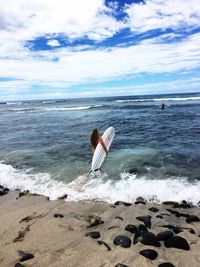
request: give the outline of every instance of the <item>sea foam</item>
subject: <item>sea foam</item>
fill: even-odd
[[[78,177],[72,182],[68,184],[64,182],[54,180],[48,173],[41,173],[35,174],[18,170],[9,165],[0,162],[0,184],[8,187],[13,190],[17,189],[28,190],[33,193],[41,194],[49,197],[53,200],[64,194],[68,195],[67,199],[75,201],[80,200],[103,200],[112,203],[118,200],[124,201],[133,202],[140,196],[150,201],[159,202],[168,200],[181,202],[183,199],[197,205],[200,199],[199,195],[200,181],[195,181],[192,183],[188,182],[187,177],[173,177],[160,180],[156,179],[151,180],[144,177],[137,178],[136,175],[131,175],[125,172],[120,174],[119,180],[115,181],[108,179],[108,174],[98,175],[95,177],[87,173]]]

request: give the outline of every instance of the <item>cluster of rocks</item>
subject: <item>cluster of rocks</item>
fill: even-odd
[[[115,236],[112,242],[115,246],[119,246],[126,249],[138,243],[142,244],[146,246],[152,246],[158,248],[162,247],[162,250],[166,250],[168,248],[174,248],[187,251],[190,250],[190,245],[188,241],[184,238],[178,235],[180,233],[186,230],[190,232],[190,234],[195,234],[195,230],[190,227],[183,227],[175,225],[170,224],[166,224],[160,225],[157,227],[167,228],[167,230],[161,231],[156,234],[151,232],[152,220],[152,215],[146,215],[144,216],[139,216],[135,218],[137,222],[142,222],[142,224],[127,224],[123,230],[127,231],[133,235],[132,239],[125,235],[119,235]],[[184,218],[186,223],[188,224],[200,221],[199,217],[191,214],[180,212],[176,209],[180,208],[184,209],[188,209],[193,206],[189,203],[183,201],[182,203],[170,202],[165,202],[164,205],[170,205],[173,209],[166,208],[166,213],[162,211],[159,215],[155,216],[153,220],[156,220],[157,218],[162,219],[166,216],[174,216],[178,218]],[[139,255],[143,256],[151,260],[155,260],[158,256],[158,252],[151,248],[152,249],[146,249],[139,251]],[[86,232],[85,236],[94,239],[100,239],[101,235],[100,231],[95,230],[95,231]],[[93,220],[97,223],[94,224],[90,224],[88,228],[96,226],[103,223],[103,221],[100,217],[96,218],[94,214]],[[121,201],[117,201],[114,205],[110,206],[113,208],[120,205],[125,205],[123,206],[128,207],[133,204]],[[108,251],[111,251],[114,247],[109,246],[105,241],[101,240],[97,240],[97,243],[106,247]],[[160,267],[171,267],[176,266],[169,262],[164,262],[158,265]],[[148,208],[148,213],[158,213],[159,209],[155,207]],[[145,205],[146,201],[142,198],[138,198],[134,204],[141,204]],[[119,263],[114,266],[117,267],[128,267],[126,264]],[[122,216],[116,216],[115,219],[123,220]],[[112,226],[108,230],[115,228],[117,226]],[[90,214],[90,218],[92,217]]]

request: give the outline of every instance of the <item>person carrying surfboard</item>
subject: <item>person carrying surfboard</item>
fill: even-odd
[[[106,155],[108,155],[108,151],[105,144],[98,131],[98,129],[93,129],[90,139],[92,147],[93,152],[93,154],[99,142],[101,144],[106,153]]]

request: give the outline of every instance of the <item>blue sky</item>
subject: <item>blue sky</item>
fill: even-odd
[[[43,0],[0,0],[0,100],[46,99],[57,98],[127,95],[200,92],[200,9],[199,0],[186,1],[182,0],[120,0],[115,1],[107,0],[59,0],[55,1]]]

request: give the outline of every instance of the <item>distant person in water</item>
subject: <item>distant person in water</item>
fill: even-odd
[[[103,140],[100,135],[100,134],[97,129],[93,129],[90,139],[92,147],[93,152],[93,154],[99,142],[101,144],[107,155],[108,153],[108,152],[105,144]]]
[[[162,103],[160,107],[161,107],[162,110],[166,109],[164,108],[168,106],[164,103]]]

